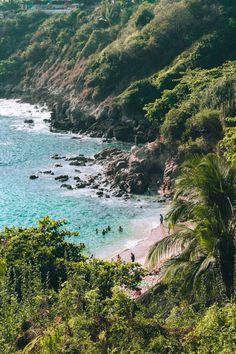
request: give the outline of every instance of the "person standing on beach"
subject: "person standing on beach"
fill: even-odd
[[[162,214],[160,214],[160,224],[163,225],[163,223],[164,219]]]
[[[134,262],[135,262],[135,257],[134,253],[131,252],[131,261]]]

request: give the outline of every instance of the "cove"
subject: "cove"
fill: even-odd
[[[80,139],[72,139],[75,134],[59,134],[51,133],[43,120],[49,118],[49,112],[15,100],[0,100],[0,203],[1,207],[0,220],[0,230],[5,226],[20,226],[24,227],[35,225],[38,219],[47,215],[55,219],[64,219],[68,222],[67,227],[72,230],[80,231],[80,236],[72,241],[85,243],[89,251],[101,257],[106,257],[114,255],[124,249],[132,246],[141,239],[147,237],[151,229],[158,225],[160,212],[164,208],[153,198],[143,196],[126,201],[117,198],[101,199],[92,194],[91,190],[67,191],[61,189],[59,184],[55,181],[53,176],[41,177],[33,181],[29,180],[29,176],[41,170],[54,169],[55,162],[49,157],[55,154],[70,156],[71,155],[81,153],[87,156],[92,156],[103,149],[109,147],[116,147],[129,150],[130,145],[119,143],[106,144],[99,139],[84,137]],[[102,237],[101,230],[109,225],[111,226],[111,232]],[[34,125],[30,126],[23,121],[30,118],[34,119]],[[120,224],[124,230],[121,234],[118,230]],[[99,230],[97,235],[95,229]]]

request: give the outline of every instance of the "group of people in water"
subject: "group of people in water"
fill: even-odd
[[[105,234],[106,234],[111,231],[111,228],[109,224],[105,229],[102,230],[102,235],[105,236]],[[119,226],[118,229],[119,232],[123,232],[123,227],[121,226]],[[99,232],[98,228],[97,230],[96,228],[96,234],[100,233]]]

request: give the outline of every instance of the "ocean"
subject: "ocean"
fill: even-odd
[[[47,216],[56,219],[65,219],[67,223],[66,227],[71,230],[80,231],[80,236],[70,241],[75,242],[85,242],[88,252],[103,258],[110,257],[125,249],[133,246],[142,239],[146,238],[152,229],[159,224],[159,216],[165,206],[157,203],[156,197],[136,196],[127,201],[113,197],[108,199],[97,197],[94,191],[88,188],[77,190],[63,190],[54,178],[56,175],[63,174],[73,175],[75,167],[66,165],[62,161],[51,160],[51,156],[57,154],[65,156],[74,156],[80,154],[91,156],[107,147],[116,147],[126,150],[130,149],[131,144],[113,143],[103,143],[101,139],[75,136],[75,134],[69,134],[51,133],[47,124],[43,121],[51,116],[45,107],[38,107],[15,100],[0,100],[0,203],[1,207],[0,220],[0,230],[4,227],[18,226],[27,227],[37,224],[38,219]],[[97,166],[79,167],[82,176],[98,171],[101,167]],[[53,170],[55,176],[40,174],[38,171]],[[101,230],[109,225],[112,231],[103,236]],[[34,119],[34,125],[25,124],[24,119]],[[35,180],[28,179],[31,174],[39,174],[39,178]],[[122,234],[118,230],[119,224],[124,228]],[[56,162],[62,163],[62,167],[55,167]],[[81,139],[71,139],[76,137]]]

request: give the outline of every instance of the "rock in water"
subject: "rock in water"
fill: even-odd
[[[65,182],[68,181],[69,177],[68,175],[61,175],[56,177],[55,176],[55,180],[57,180],[61,182]]]
[[[38,179],[40,177],[36,175],[31,175],[29,178],[32,180]]]
[[[59,187],[63,188],[67,188],[65,189],[72,190],[73,189],[71,185],[67,184],[63,184]]]
[[[24,123],[29,124],[33,124],[34,122],[34,120],[32,119],[26,119],[25,118]]]

